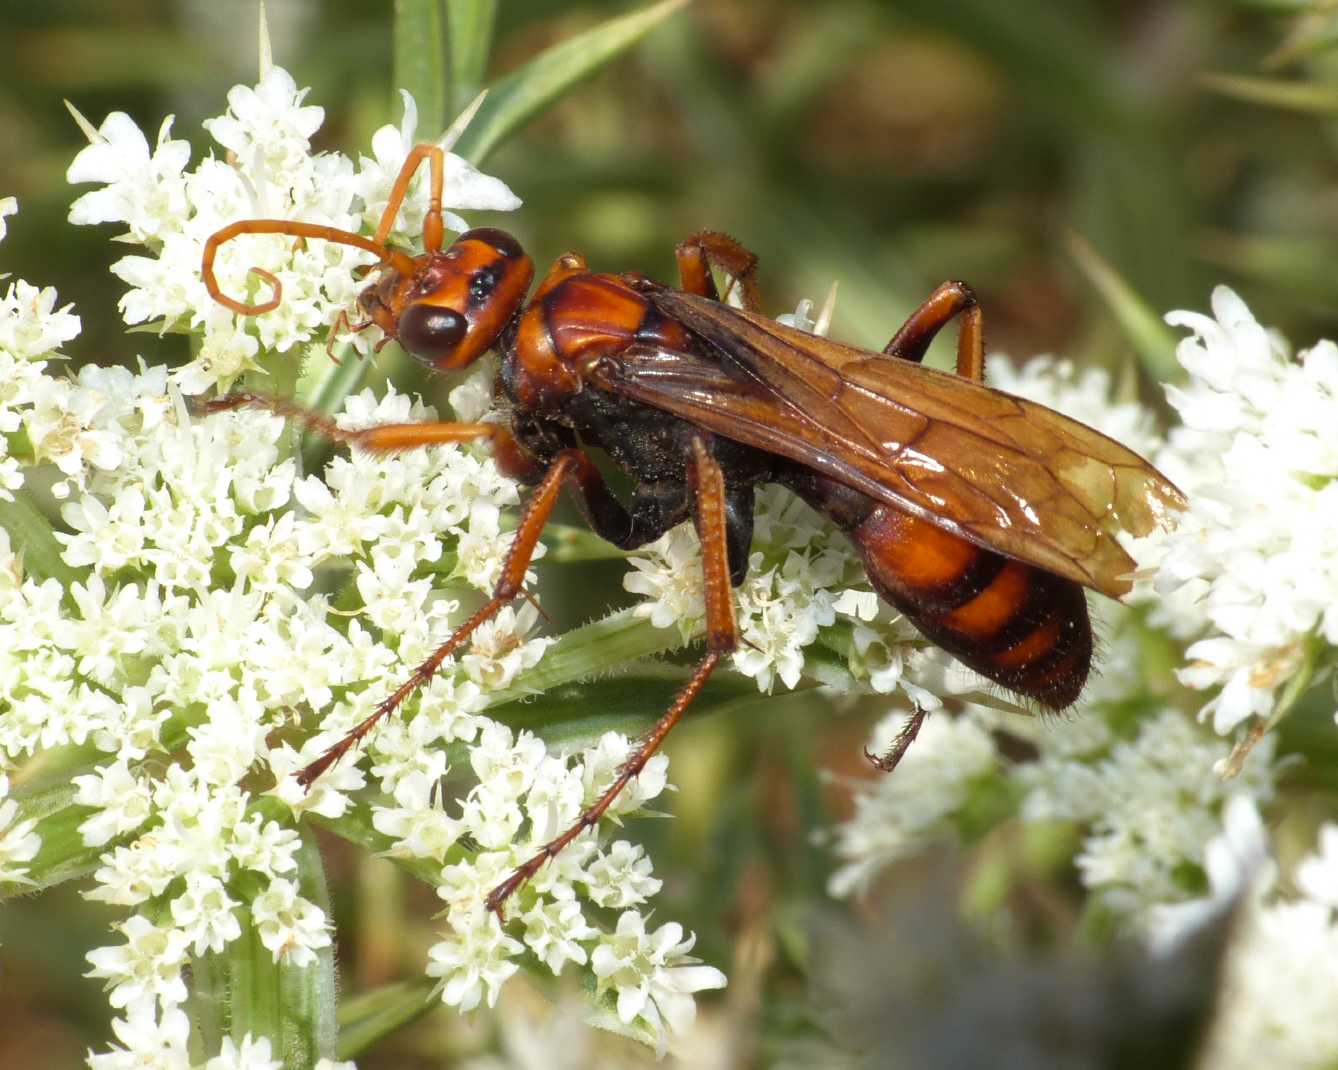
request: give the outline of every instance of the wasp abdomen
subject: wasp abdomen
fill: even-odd
[[[1089,673],[1093,646],[1085,596],[1080,585],[1053,574],[994,553],[901,510],[866,499],[868,508],[851,509],[853,490],[828,488],[820,496],[806,495],[847,533],[862,559],[876,591],[903,613],[924,635],[976,671],[1012,691],[1052,709],[1067,707],[1077,698]]]

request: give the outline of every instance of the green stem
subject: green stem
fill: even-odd
[[[271,1056],[287,1069],[307,1070],[321,1058],[334,1057],[336,1030],[335,1004],[336,988],[332,949],[328,946],[316,952],[315,962],[301,967],[282,960],[276,963],[270,950],[265,947],[248,910],[238,908],[243,917],[243,933],[220,953],[197,957],[192,966],[193,991],[190,1006],[194,1026],[202,1038],[207,1056],[217,1053],[226,1035],[239,1043],[245,1036],[266,1037],[271,1041]],[[329,904],[320,857],[310,830],[304,830],[304,843],[297,854],[300,893],[329,914]]]

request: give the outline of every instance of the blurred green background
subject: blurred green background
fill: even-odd
[[[1213,283],[1239,287],[1259,317],[1303,342],[1336,331],[1338,216],[1328,12],[1298,1],[899,0],[880,3],[710,0],[690,5],[620,61],[571,94],[485,161],[526,203],[505,221],[542,265],[567,248],[583,250],[595,268],[672,277],[674,243],[699,228],[725,229],[762,254],[761,286],[773,313],[841,284],[833,334],[879,348],[916,303],[945,278],[967,279],[982,295],[989,347],[1023,357],[1046,351],[1116,368],[1128,365],[1132,344],[1069,250],[1072,235],[1082,236],[1152,311],[1205,307]],[[256,80],[256,5],[232,0],[55,0],[42,4],[0,1],[0,194],[19,198],[0,266],[75,303],[85,331],[68,349],[72,363],[183,360],[184,341],[125,334],[108,265],[124,253],[109,228],[69,227],[65,169],[84,141],[61,101],[66,97],[96,125],[111,109],[128,112],[152,140],[166,114],[200,154],[210,145],[198,122],[223,110],[227,87]],[[672,747],[675,821],[635,823],[666,881],[663,914],[700,932],[699,954],[730,973],[720,1065],[767,1065],[812,1018],[804,993],[808,908],[820,900],[829,862],[809,833],[840,814],[841,799],[818,780],[821,767],[858,775],[866,719],[815,715],[815,702],[799,695],[770,703],[760,715],[700,719],[677,731]],[[65,888],[0,913],[0,1065],[77,1065],[85,1048],[107,1046],[106,1006],[93,981],[71,984],[108,917]],[[316,147],[365,152],[371,131],[401,114],[393,89],[390,5],[344,0],[269,0],[273,55],[327,112]],[[346,990],[418,976],[436,899],[392,868],[332,844],[330,859]],[[633,5],[559,0],[501,0],[489,78]],[[445,1066],[490,1043],[493,1025],[440,1009],[359,1063],[364,1066]],[[618,594],[620,565],[583,565],[578,586]],[[573,603],[565,619],[582,621],[604,606]],[[1259,102],[1285,80],[1289,107]]]

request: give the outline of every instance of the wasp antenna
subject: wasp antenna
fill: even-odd
[[[219,248],[237,236],[244,234],[282,234],[300,238],[314,238],[360,248],[376,255],[393,269],[406,276],[413,274],[413,260],[406,253],[364,236],[324,225],[278,219],[255,219],[236,222],[211,234],[204,244],[201,265],[201,275],[208,292],[217,302],[241,315],[256,315],[273,310],[280,304],[282,287],[274,274],[258,266],[249,270],[270,284],[273,292],[267,301],[250,304],[223,295],[214,272],[214,262]]]

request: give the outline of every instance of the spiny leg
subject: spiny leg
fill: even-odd
[[[240,392],[200,404],[202,412],[211,413],[246,407],[263,409],[284,417],[328,439],[372,452],[397,452],[438,444],[488,438],[497,466],[509,476],[536,487],[528,503],[492,598],[462,625],[399,688],[328,751],[298,774],[299,783],[308,786],[423,684],[427,683],[440,665],[477,628],[517,596],[527,596],[521,584],[543,528],[564,482],[574,491],[583,513],[599,535],[626,549],[653,540],[677,522],[676,509],[656,509],[657,502],[644,502],[629,512],[613,495],[597,466],[579,449],[560,450],[545,469],[525,450],[510,429],[500,424],[431,422],[379,425],[362,429],[342,429],[330,417],[281,398]]]
[[[729,236],[719,232],[704,230],[690,236],[676,247],[676,255],[682,289],[686,292],[716,300],[720,299],[710,268],[714,266],[728,273],[732,279],[731,286],[739,286],[743,308],[749,311],[759,311],[760,301],[755,279],[758,261],[757,255]]]
[[[498,424],[430,422],[380,425],[362,429],[342,429],[329,417],[284,399],[240,392],[202,403],[201,411],[211,413],[246,407],[268,410],[332,440],[372,452],[398,452],[431,445],[488,438],[497,464],[506,475],[537,487],[529,501],[491,600],[468,620],[387,699],[338,743],[298,774],[300,784],[309,785],[433,675],[438,667],[472,632],[517,596],[526,596],[521,584],[541,533],[563,483],[574,489],[579,504],[597,533],[627,549],[655,539],[677,521],[672,509],[665,515],[655,508],[625,509],[613,495],[596,465],[581,450],[569,449],[558,452],[546,469],[535,461],[507,427]]]
[[[957,374],[978,382],[984,379],[984,351],[982,313],[972,288],[962,281],[950,281],[942,284],[916,309],[883,349],[884,354],[917,362],[922,361],[929,345],[940,329],[956,315],[961,314],[957,351]]]
[[[489,894],[484,905],[501,919],[504,901],[585,830],[594,827],[617,797],[644,768],[703,687],[723,656],[736,648],[739,640],[732,604],[726,531],[727,517],[723,474],[702,436],[693,437],[688,468],[689,482],[694,501],[694,519],[701,544],[705,598],[707,652],[663,715],[624,764],[611,784],[570,828],[546,844]]]
[[[429,683],[442,663],[456,651],[470,635],[523,592],[523,581],[543,530],[549,520],[562,484],[589,461],[579,450],[567,450],[557,455],[544,473],[528,502],[503,564],[502,573],[489,600],[465,621],[390,695],[379,703],[370,715],[350,730],[323,754],[297,774],[298,783],[307,788],[324,772],[364,738],[379,722],[399,708],[415,691]]]
[[[927,714],[926,709],[916,702],[911,716],[899,731],[884,755],[875,755],[865,748],[864,755],[875,768],[884,773],[890,773],[895,769],[917,737]]]
[[[341,310],[329,330],[325,347],[327,356],[335,365],[340,365],[341,361],[334,351],[334,347],[342,338],[358,334],[369,327],[374,325],[374,320],[368,318],[354,322],[350,320],[346,310]]]

